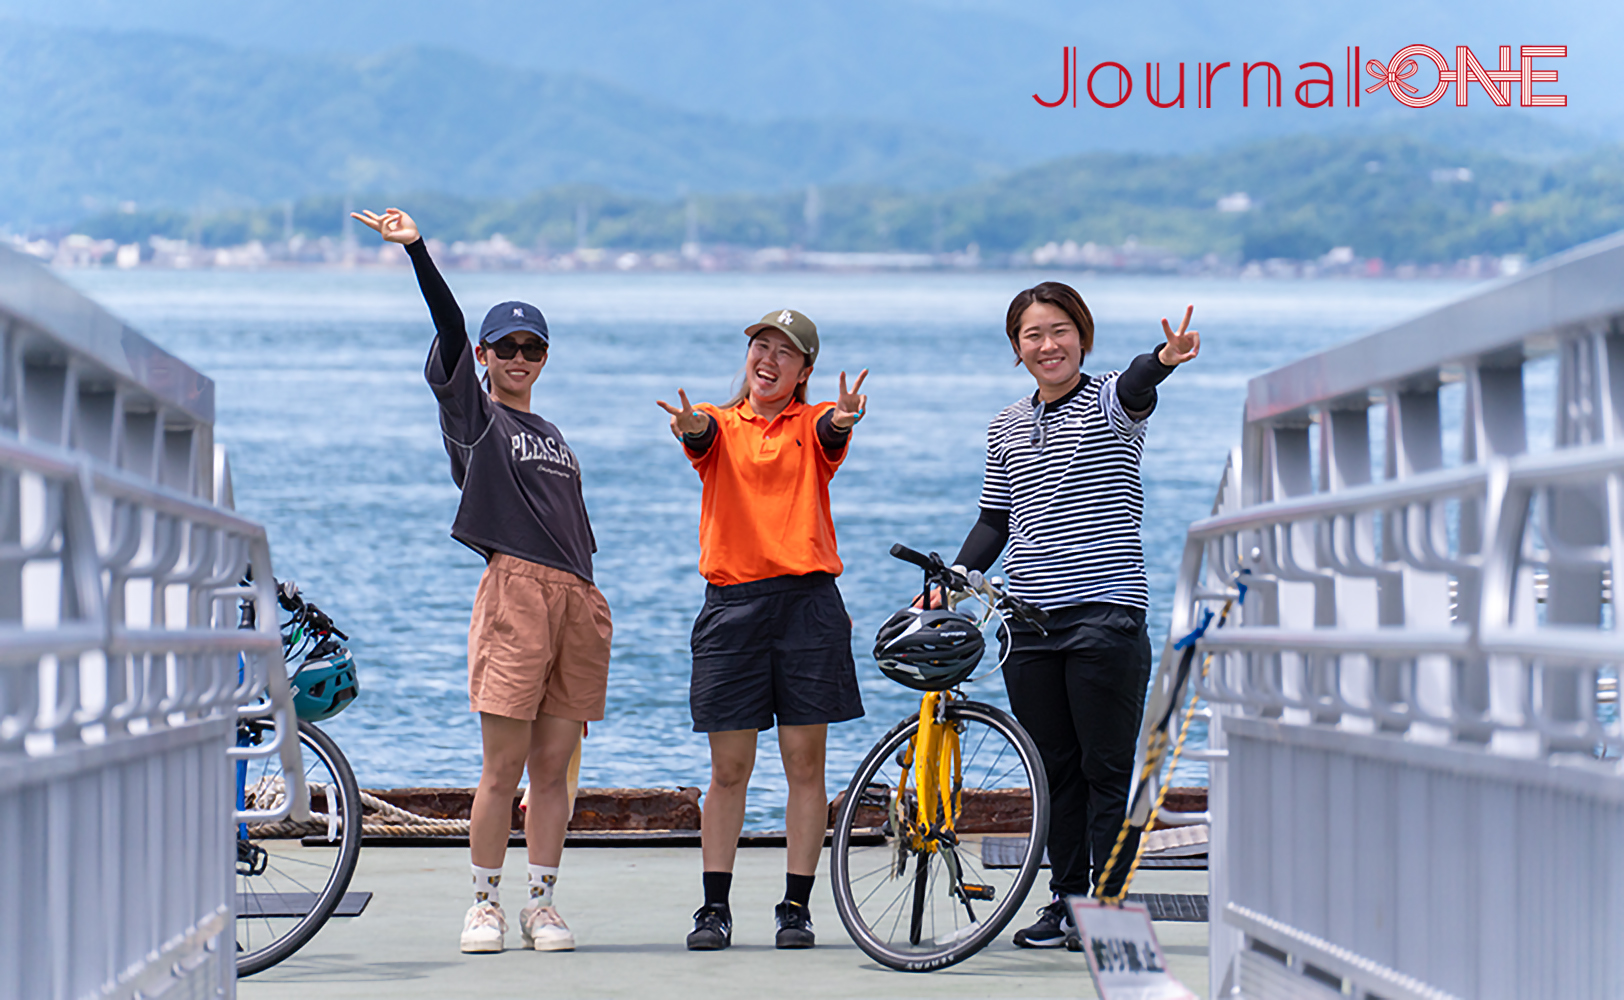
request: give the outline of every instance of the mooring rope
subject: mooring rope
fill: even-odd
[[[470,820],[426,817],[397,806],[362,790],[359,795],[364,809],[362,829],[363,836],[467,836]],[[260,839],[336,836],[337,825],[330,814],[312,811],[311,820],[304,822],[286,820],[268,824],[251,824],[247,830],[250,837]],[[268,810],[278,808],[286,799],[285,785],[281,776],[266,776],[244,791],[245,809]],[[330,802],[335,793],[327,785],[312,785],[311,789],[320,788]]]

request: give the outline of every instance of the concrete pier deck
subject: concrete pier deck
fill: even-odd
[[[567,849],[558,890],[558,906],[577,936],[577,952],[539,953],[518,950],[517,914],[526,896],[523,849],[509,850],[503,900],[510,922],[507,953],[462,956],[457,937],[472,892],[466,851],[440,848],[380,848],[364,850],[351,889],[375,894],[363,915],[334,919],[301,951],[280,965],[238,984],[243,1000],[478,998],[488,1000],[649,996],[727,1000],[734,998],[976,997],[1071,998],[1095,996],[1083,954],[1016,949],[1008,939],[1044,899],[1045,870],[1024,911],[994,945],[959,966],[929,974],[896,973],[873,962],[849,940],[835,910],[824,860],[811,903],[819,944],[814,950],[778,952],[773,946],[772,908],[783,894],[784,850],[756,847],[739,851],[732,900],[736,926],[731,950],[690,954],[683,946],[699,896],[700,855],[695,848],[620,847]],[[1207,924],[1166,922],[1156,924],[1172,972],[1198,995],[1206,996]],[[1135,879],[1134,892],[1206,893],[1205,871],[1143,871]]]

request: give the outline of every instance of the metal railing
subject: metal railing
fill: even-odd
[[[279,753],[288,774],[301,775],[279,638],[268,543],[262,527],[231,512],[229,469],[212,440],[212,384],[21,256],[0,248],[0,998],[234,996],[234,757]],[[251,750],[234,747],[240,714],[277,715],[279,737]],[[256,628],[239,629],[240,602],[254,605]],[[304,800],[296,789],[282,815]]]
[[[1203,610],[1248,586],[1239,616],[1199,640],[1212,665],[1196,689],[1215,706],[1206,758],[1211,761],[1211,981],[1214,996],[1624,997],[1624,868],[1614,860],[1624,837],[1624,736],[1615,701],[1624,641],[1615,595],[1624,570],[1624,233],[1569,252],[1517,277],[1416,319],[1294,362],[1250,382],[1242,447],[1231,454],[1211,517],[1189,528],[1173,609],[1172,636],[1193,630]],[[1152,693],[1166,698],[1177,656],[1169,646]],[[1550,420],[1527,406],[1535,388],[1555,398]]]

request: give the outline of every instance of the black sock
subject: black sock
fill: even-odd
[[[786,886],[785,901],[797,903],[804,907],[809,906],[810,895],[816,876],[786,873]]]
[[[702,877],[705,901],[705,905],[712,906],[728,907],[731,882],[733,877],[731,872],[720,872],[704,871]]]

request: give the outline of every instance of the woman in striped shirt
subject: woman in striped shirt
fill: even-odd
[[[1148,592],[1140,534],[1143,500],[1139,469],[1147,420],[1157,403],[1156,385],[1199,351],[1199,332],[1189,329],[1193,305],[1176,331],[1163,319],[1164,343],[1134,359],[1126,371],[1089,376],[1080,367],[1093,345],[1094,322],[1078,292],[1060,282],[1044,282],[1015,296],[1006,317],[1006,331],[1015,355],[1036,380],[1036,392],[1007,407],[991,421],[980,514],[956,560],[966,567],[985,571],[1002,552],[1010,592],[1050,612],[1046,634],[1016,622],[1004,675],[1012,710],[1041,750],[1051,794],[1049,852],[1054,900],[1040,911],[1037,923],[1016,933],[1017,946],[1061,947],[1072,927],[1063,896],[1088,893],[1101,874],[1122,823],[1152,657],[1145,622]],[[1114,870],[1108,890],[1120,886],[1126,865]]]

